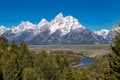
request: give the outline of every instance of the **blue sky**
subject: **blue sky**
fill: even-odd
[[[62,12],[64,16],[71,15],[79,20],[79,22],[85,26],[87,28],[93,30],[99,30],[104,28],[109,29],[111,29],[116,23],[120,21],[120,0],[0,0],[0,25],[5,25],[3,26],[9,27],[19,25],[21,21],[29,21],[35,24],[38,24],[42,18],[45,18],[49,21],[55,17],[55,16],[61,12]]]

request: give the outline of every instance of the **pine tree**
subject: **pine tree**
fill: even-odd
[[[0,50],[4,50],[8,47],[8,43],[7,39],[1,36],[0,37]]]
[[[8,46],[8,42],[7,39],[1,36],[0,37],[0,60],[4,52]]]
[[[33,61],[32,57],[33,59],[32,54],[31,52],[30,54],[28,47],[25,42],[22,42],[20,45],[19,49],[17,53],[18,57],[17,60],[19,67],[20,74],[19,75],[20,79],[22,79],[23,70],[28,67],[32,67],[33,65],[32,59]]]
[[[120,24],[118,24],[118,27],[115,33],[116,33],[114,38],[113,41],[114,43],[111,45],[112,51],[109,55],[110,59],[109,66],[110,64],[110,74],[109,72],[110,76],[110,79],[115,80],[119,80],[120,78]]]
[[[10,48],[8,48],[5,52],[2,58],[2,67],[3,79],[6,80],[19,80],[19,73],[17,59],[17,55],[12,52]]]
[[[79,78],[80,74],[79,75],[78,71],[76,71],[72,68],[70,67],[66,67],[64,74],[65,75],[64,79],[67,80],[83,80],[85,79],[80,79],[80,76]],[[88,80],[87,78],[86,80]]]
[[[19,52],[17,53],[19,53],[18,56],[18,60],[21,67],[22,68],[28,67],[32,66],[32,61],[31,63],[32,57],[32,53],[30,53],[28,47],[25,42],[22,42],[20,46]]]
[[[19,48],[15,43],[15,41],[13,39],[12,42],[10,46],[12,48],[15,50],[18,50]]]
[[[22,80],[37,80],[37,75],[34,69],[29,67],[30,68],[25,68],[23,71],[23,73]]]
[[[8,42],[7,39],[1,36],[0,37],[0,80],[3,80],[2,67],[2,61],[1,60],[3,55],[5,51],[8,46]]]

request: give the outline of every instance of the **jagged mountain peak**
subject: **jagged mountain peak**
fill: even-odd
[[[34,26],[34,24],[33,24],[29,21],[24,22],[26,21],[22,21],[19,26]]]
[[[5,28],[5,26],[1,25],[0,28]]]
[[[79,23],[77,19],[71,16],[69,16],[63,17],[63,14],[61,13],[57,15],[50,23],[50,28],[51,34],[54,33],[57,29],[58,31],[58,29],[62,31],[62,35],[64,35],[68,33],[72,30],[80,28],[86,28],[84,27]]]
[[[120,30],[120,27],[118,25],[114,25],[116,26],[113,26],[112,31],[115,31]]]
[[[62,19],[63,17],[63,15],[61,11],[55,18],[56,19]]]
[[[29,29],[33,29],[37,26],[36,25],[31,23],[32,22],[27,21],[25,22],[23,21],[19,24],[21,25],[15,26],[14,25],[11,29],[12,33],[20,33]]]
[[[2,25],[1,27],[0,25],[0,35],[1,35],[8,30],[10,29],[8,28],[7,28]]]
[[[1,29],[4,29],[9,30],[11,28],[8,28],[2,25],[3,26],[0,26]]]
[[[44,23],[48,22],[44,17],[40,22],[40,23]]]
[[[49,24],[49,22],[44,18],[39,22],[38,26],[44,26],[45,24]]]

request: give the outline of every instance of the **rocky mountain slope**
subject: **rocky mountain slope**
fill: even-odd
[[[97,31],[95,32],[90,30],[85,27],[76,19],[71,16],[68,16],[64,17],[62,13],[59,13],[54,19],[49,22],[45,19],[43,19],[37,24],[33,24],[30,22],[29,21],[25,22],[22,21],[20,24],[20,25],[13,27],[9,29],[2,26],[1,28],[0,26],[0,35],[5,36],[9,41],[10,43],[13,38],[18,45],[21,41],[24,41],[28,43],[29,44],[61,44],[106,44],[112,42],[110,41],[112,37],[113,31],[105,30]]]

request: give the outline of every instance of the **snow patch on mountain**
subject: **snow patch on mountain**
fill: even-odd
[[[43,31],[47,30],[49,27],[49,22],[44,18],[36,25],[34,25],[33,32],[33,36],[37,36],[39,34]]]
[[[10,29],[8,28],[7,28],[2,25],[1,27],[0,25],[0,35],[1,35],[7,31],[8,30]]]
[[[96,34],[103,37],[104,38],[106,38],[110,30],[104,29],[103,29],[99,31],[95,31]]]
[[[20,23],[21,24],[15,27],[13,25],[12,29],[11,27],[12,33],[20,33],[27,30],[32,29],[34,29],[36,25],[35,25],[28,21],[26,22],[23,21]]]

